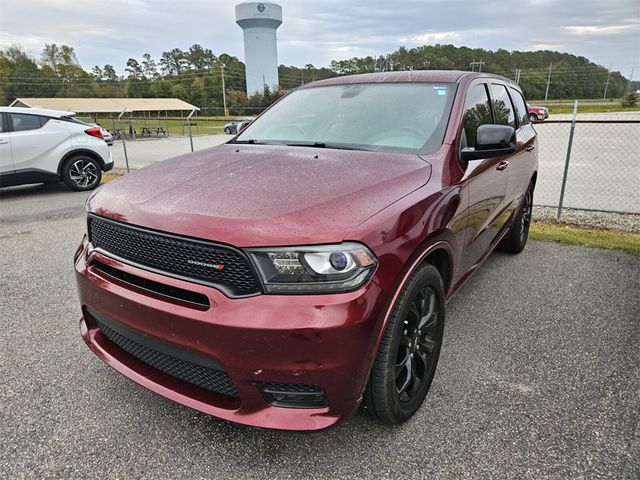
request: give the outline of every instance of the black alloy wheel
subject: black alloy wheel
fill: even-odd
[[[423,403],[434,377],[443,337],[445,316],[445,297],[442,279],[437,269],[429,264],[422,264],[411,276],[399,293],[384,331],[365,392],[363,402],[363,409],[371,416],[390,424],[401,424],[415,414]]]
[[[533,187],[534,186],[530,185],[525,196],[522,212],[520,220],[520,241],[522,244],[526,244],[532,216],[533,198]]]
[[[395,377],[396,394],[401,402],[409,402],[421,392],[423,386],[429,379],[434,361],[435,348],[438,341],[438,332],[437,328],[438,318],[436,293],[431,286],[425,286],[414,298],[404,320],[405,327],[400,337],[396,356]]]
[[[82,155],[77,155],[66,161],[62,169],[62,179],[67,186],[72,189],[78,191],[84,191],[96,188],[100,183],[102,175],[102,171],[100,165],[93,158]]]
[[[525,195],[515,219],[510,232],[499,244],[499,249],[507,252],[516,254],[521,252],[524,248],[527,242],[529,230],[532,218],[533,198],[535,184],[531,181]]]

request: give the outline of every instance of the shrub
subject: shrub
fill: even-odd
[[[622,107],[636,107],[638,102],[638,94],[634,92],[628,92],[623,98],[621,103]]]

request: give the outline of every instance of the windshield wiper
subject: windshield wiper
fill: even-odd
[[[285,145],[290,146],[295,146],[310,147],[323,148],[327,148],[327,145],[323,142],[302,142],[298,143],[288,143]]]
[[[346,144],[334,144],[322,142],[294,142],[292,143],[286,143],[287,146],[303,147],[327,148],[331,149],[354,150],[368,150],[358,146],[354,146]]]
[[[238,140],[228,143],[239,144],[246,144],[265,145],[283,145],[285,144],[281,142],[271,141],[264,141],[253,139],[250,139],[246,140]]]

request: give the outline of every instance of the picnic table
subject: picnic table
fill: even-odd
[[[143,127],[141,132],[141,136],[146,136],[144,135],[150,136],[154,133],[157,137],[158,136],[163,133],[164,137],[168,135],[167,131],[164,126],[160,126],[156,127]]]

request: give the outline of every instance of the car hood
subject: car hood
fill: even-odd
[[[430,178],[431,166],[417,155],[284,146],[227,144],[161,162],[126,175],[101,187],[89,200],[89,209],[96,214],[136,225],[173,233],[231,244],[239,247],[329,243],[344,241],[351,230],[381,210],[425,184]]]

